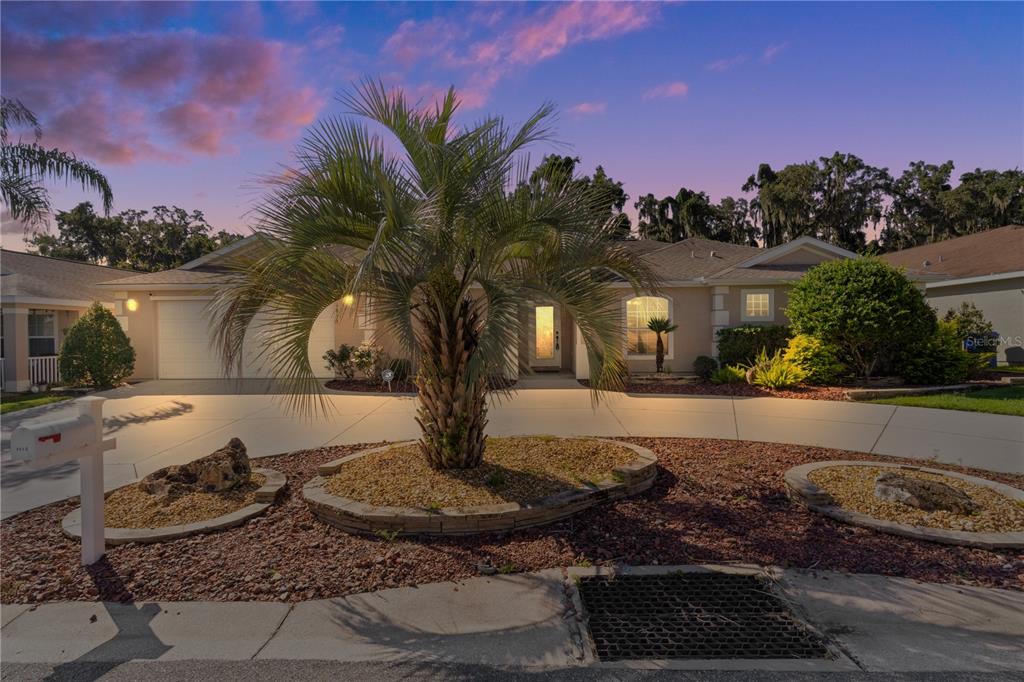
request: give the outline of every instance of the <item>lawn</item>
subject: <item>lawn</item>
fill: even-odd
[[[74,397],[66,394],[44,393],[5,393],[0,398],[0,414],[6,414],[12,412],[66,400]]]
[[[869,401],[873,403],[958,410],[1020,416],[1024,416],[1024,386],[1008,386],[965,392],[940,393],[928,395],[896,397]]]

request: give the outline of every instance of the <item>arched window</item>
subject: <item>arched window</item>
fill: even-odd
[[[656,334],[648,328],[648,322],[654,318],[671,318],[669,300],[661,297],[645,296],[640,296],[626,300],[626,319],[627,353],[633,355],[654,355],[656,347]]]

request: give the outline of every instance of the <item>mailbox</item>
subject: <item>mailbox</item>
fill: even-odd
[[[78,459],[80,465],[82,534],[82,565],[89,565],[99,560],[105,551],[104,524],[103,452],[116,447],[116,439],[103,440],[102,406],[105,398],[94,396],[79,399],[76,403],[79,415],[52,419],[42,418],[28,421],[14,430],[11,439],[12,459],[25,462],[33,469],[46,468]]]

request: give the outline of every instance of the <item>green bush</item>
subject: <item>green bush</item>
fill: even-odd
[[[797,334],[790,340],[784,355],[784,359],[793,363],[801,369],[805,374],[804,382],[813,385],[834,385],[842,382],[848,373],[846,366],[840,361],[836,349],[814,337],[804,334]]]
[[[784,358],[782,350],[776,350],[774,354],[769,356],[766,351],[762,350],[747,376],[752,384],[774,389],[790,388],[802,382],[806,374],[797,364]]]
[[[711,376],[712,383],[719,384],[737,383],[746,382],[746,371],[741,367],[732,365],[730,366],[723,366],[715,371]]]
[[[997,345],[998,334],[994,332],[992,323],[985,318],[983,312],[970,302],[962,302],[959,308],[949,309],[944,316],[943,320],[952,324],[956,334],[965,349],[973,353],[984,353],[986,349]]]
[[[899,363],[898,371],[905,381],[912,384],[942,385],[963,383],[978,371],[987,361],[983,354],[972,354],[963,349],[961,338],[955,322],[940,321],[934,334],[903,354]]]
[[[695,360],[693,365],[696,375],[703,381],[708,381],[719,367],[718,363],[714,358],[707,356],[698,356]]]
[[[326,367],[332,371],[335,375],[351,380],[354,376],[355,368],[353,362],[353,354],[356,348],[348,344],[341,344],[337,351],[333,350],[328,350],[322,357],[327,363]]]
[[[62,343],[58,361],[62,380],[70,385],[89,386],[99,389],[108,389],[119,385],[133,373],[136,354],[118,320],[107,308],[96,302],[67,330]]]
[[[785,348],[791,335],[791,331],[789,327],[782,325],[759,326],[747,324],[736,327],[720,329],[717,333],[719,359],[720,365],[739,364],[751,364],[761,351],[766,350],[769,354]]]
[[[813,267],[791,288],[786,313],[795,332],[814,336],[837,350],[841,360],[862,376],[869,377],[878,371],[890,368],[895,360],[908,349],[916,348],[933,335],[936,327],[936,316],[921,292],[902,272],[875,258],[862,257],[829,261]]]

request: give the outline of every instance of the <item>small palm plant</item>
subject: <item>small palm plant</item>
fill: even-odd
[[[659,374],[663,371],[665,352],[665,348],[663,336],[676,330],[679,326],[674,324],[666,317],[656,317],[648,320],[648,329],[656,333],[656,370]]]
[[[374,326],[395,338],[418,363],[420,448],[428,463],[437,470],[479,466],[484,450],[489,378],[518,372],[517,348],[520,335],[519,306],[525,300],[554,301],[573,316],[586,346],[595,389],[621,388],[624,375],[620,291],[609,284],[624,281],[640,292],[658,286],[644,262],[612,237],[617,225],[600,190],[546,176],[531,177],[527,165],[516,160],[527,145],[550,137],[546,122],[554,110],[543,105],[521,127],[511,128],[494,116],[461,130],[452,123],[459,103],[453,89],[431,110],[423,110],[381,84],[366,82],[342,100],[354,116],[328,119],[311,129],[297,151],[298,166],[278,176],[266,201],[257,209],[263,254],[235,264],[236,276],[215,296],[211,309],[225,368],[238,365],[246,330],[258,311],[275,344],[263,348],[264,357],[280,376],[289,377],[293,407],[315,409],[323,391],[308,363],[307,345],[316,316],[338,300],[370,299]],[[361,117],[389,134],[387,142],[356,118]]]

